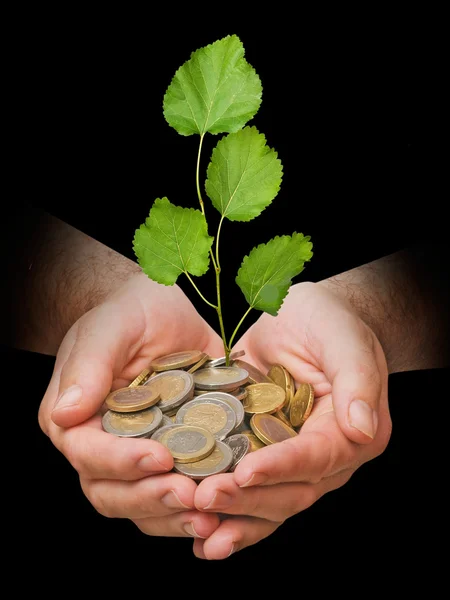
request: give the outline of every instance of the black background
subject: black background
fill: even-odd
[[[244,298],[233,280],[243,256],[254,246],[275,236],[299,231],[312,237],[314,256],[298,280],[317,281],[420,241],[439,239],[446,230],[442,209],[446,197],[442,188],[444,157],[440,129],[442,93],[440,64],[442,37],[430,34],[428,24],[410,29],[407,24],[373,29],[365,18],[344,26],[299,16],[262,14],[247,26],[241,19],[196,25],[189,11],[175,24],[167,17],[113,14],[26,14],[11,22],[15,64],[10,91],[13,130],[9,156],[16,174],[12,198],[26,198],[134,260],[131,244],[135,229],[144,221],[155,198],[165,196],[181,206],[196,206],[195,173],[198,137],[181,137],[163,120],[162,97],[176,70],[194,50],[229,34],[238,34],[246,50],[246,58],[261,77],[263,88],[262,106],[252,122],[266,137],[268,145],[276,149],[285,169],[280,193],[260,217],[249,223],[225,223],[221,237],[226,326],[230,329],[245,310]],[[386,570],[401,560],[411,570],[433,570],[437,557],[432,542],[443,527],[444,513],[438,505],[443,492],[433,470],[444,467],[443,438],[432,417],[447,401],[448,368],[392,375],[388,381],[394,433],[386,453],[359,469],[350,482],[287,522],[268,539],[230,558],[223,567],[268,560],[279,573],[289,557],[298,557],[306,576],[312,565],[341,564],[351,572],[355,565],[367,565],[369,583],[382,562]],[[97,514],[82,494],[75,471],[38,428],[36,412],[52,371],[53,357],[3,349],[3,365],[10,381],[28,381],[23,409],[24,425],[12,447],[20,444],[27,461],[18,460],[19,479],[10,502],[14,529],[23,543],[18,555],[36,565],[48,565],[41,549],[44,542],[50,545],[52,565],[77,562],[107,569],[117,555],[154,566],[200,563],[191,554],[191,540],[144,537],[129,521],[109,520]],[[216,328],[215,316],[180,278],[180,284],[207,320]],[[201,167],[206,168],[210,153],[220,136],[206,136]],[[206,295],[214,294],[214,278],[211,272],[197,282]],[[211,205],[206,206],[211,235],[218,219]],[[250,315],[247,326],[259,315]]]

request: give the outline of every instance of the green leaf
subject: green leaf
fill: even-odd
[[[277,315],[294,277],[303,271],[305,262],[310,260],[313,254],[310,236],[305,236],[300,233],[295,233],[291,236],[277,236],[266,244],[262,244],[252,249],[249,255],[244,258],[237,275],[236,280],[248,303],[251,307],[268,313],[274,316]]]
[[[176,72],[164,96],[163,104],[164,116],[167,122],[181,135],[203,134],[207,132],[213,134],[234,132],[242,128],[257,112],[261,104],[262,88],[261,82],[253,67],[244,59],[244,47],[237,35],[230,35],[192,53],[190,58]]]
[[[225,217],[232,221],[248,221],[259,215],[272,201],[279,191],[282,179],[283,170],[281,161],[277,157],[277,152],[267,146],[265,136],[254,127],[246,127],[240,131],[228,135],[220,140],[213,151],[211,161],[207,170],[206,191],[216,209]]]
[[[133,242],[133,248],[139,264],[148,277],[159,283],[166,285],[173,285],[181,273],[189,273],[196,276],[201,276],[206,272],[209,266],[209,252],[214,238],[207,234],[207,226],[205,218],[201,211],[191,208],[185,208],[174,205],[165,197],[156,199],[145,222],[136,230]]]

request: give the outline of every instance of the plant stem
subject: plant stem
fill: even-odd
[[[197,158],[196,175],[196,183],[197,193],[202,213],[205,217],[205,212],[204,205],[201,194],[199,181],[200,161],[201,151],[204,135],[203,133],[200,137],[200,141],[199,146]]]
[[[231,350],[233,341],[236,335],[238,330],[246,317],[248,315],[252,308],[252,306],[250,306],[245,313],[237,325],[231,337],[228,345],[229,351]]]
[[[204,302],[210,306],[218,311],[219,310],[218,306],[215,305],[208,301],[202,294],[190,276],[187,271],[184,271],[185,274],[189,280],[192,284],[195,289]]]
[[[216,258],[217,268],[220,270],[219,251],[219,240],[221,229],[222,224],[224,217],[222,216],[219,223],[216,238]]]
[[[199,149],[198,150],[196,170],[196,185],[197,193],[202,213],[206,218],[205,210],[200,188],[200,163],[201,151],[204,137],[204,133],[200,137]],[[217,273],[217,266],[214,255],[210,248],[210,254],[214,268]]]
[[[217,301],[217,305],[214,305],[206,300],[195,285],[192,279],[188,276],[188,277],[203,300],[212,307],[216,309],[218,315],[221,335],[223,343],[226,361],[226,365],[229,366],[229,358],[230,350],[226,342],[226,337],[222,313],[220,286],[220,275],[221,269],[219,263],[219,259],[218,244],[221,226],[223,220],[223,216],[220,221],[216,238],[216,253],[217,261],[211,248],[210,249],[210,255],[214,267],[216,278]],[[205,134],[201,134],[197,158],[196,175],[196,183],[197,193],[202,213],[206,219],[204,203],[202,197],[200,187],[200,158],[204,135]]]
[[[220,282],[220,266],[216,271],[216,278],[217,300],[217,311],[219,320],[221,335],[223,342],[224,350],[226,361],[226,366],[229,366],[229,358],[230,350],[226,342],[226,338],[223,320],[221,303]]]

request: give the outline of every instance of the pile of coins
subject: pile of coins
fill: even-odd
[[[150,438],[159,442],[168,448],[174,459],[174,471],[198,480],[214,474],[232,471],[247,453],[295,436],[310,414],[314,403],[314,389],[310,383],[297,384],[291,374],[281,364],[273,364],[266,374],[242,359],[244,351],[231,353],[228,367],[225,357],[213,359],[201,351],[191,350],[167,355],[154,360],[126,387],[112,391],[105,400],[105,411],[102,418],[103,430],[120,437]]]

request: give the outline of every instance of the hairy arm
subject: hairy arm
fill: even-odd
[[[385,353],[390,373],[422,369],[446,367],[450,366],[450,288],[448,271],[449,247],[445,244],[411,247],[319,282],[319,283],[347,300],[378,337]]]
[[[9,224],[16,237],[11,237],[7,248],[6,271],[6,281],[8,293],[3,299],[6,305],[2,326],[1,342],[9,346],[44,354],[55,355],[64,336],[73,323],[134,275],[141,272],[140,267],[134,262],[66,223],[42,210],[28,206],[26,215],[17,213]]]

